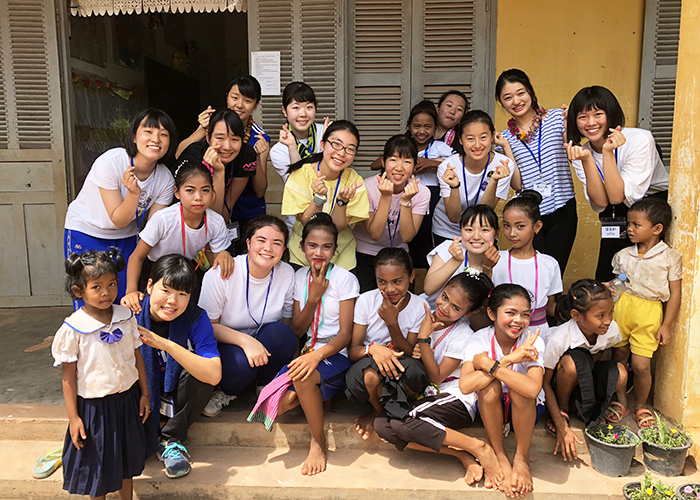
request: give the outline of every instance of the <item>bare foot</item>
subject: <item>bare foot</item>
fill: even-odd
[[[504,481],[504,475],[499,462],[493,450],[490,445],[484,442],[480,451],[476,453],[475,457],[479,460],[484,472],[484,487],[491,489],[491,488],[498,489]]]
[[[532,491],[533,489],[532,479],[528,462],[521,457],[515,456],[513,462],[511,485],[516,496],[521,497]]]
[[[304,462],[301,469],[301,474],[304,475],[311,476],[319,474],[325,471],[327,460],[325,447],[313,439],[312,439],[308,456]]]
[[[464,479],[467,484],[470,485],[477,483],[482,479],[483,475],[483,467],[476,462],[474,462],[466,467],[466,473]]]
[[[515,494],[511,488],[511,482],[512,468],[507,456],[505,453],[501,454],[496,454],[497,461],[500,467],[503,479],[498,488],[501,491],[508,497],[515,498]]]
[[[367,440],[371,435],[374,431],[373,423],[378,413],[371,411],[364,415],[355,419],[355,428],[357,432],[361,435],[363,440]]]

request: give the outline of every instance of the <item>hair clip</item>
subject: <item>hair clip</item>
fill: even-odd
[[[180,169],[188,160],[183,160],[180,164],[175,170],[174,173],[174,177],[176,177]]]
[[[202,160],[202,164],[209,170],[211,175],[213,176],[213,169],[209,163],[204,160]]]

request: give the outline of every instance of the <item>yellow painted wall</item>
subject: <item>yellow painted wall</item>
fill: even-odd
[[[580,88],[594,84],[606,86],[616,95],[625,112],[628,126],[634,126],[637,120],[644,17],[644,0],[590,0],[573,8],[572,3],[559,0],[539,0],[535,2],[523,2],[519,0],[498,0],[497,56],[496,74],[513,67],[524,70],[530,77],[541,105],[547,108],[568,104],[573,96]],[[600,230],[597,218],[584,198],[581,183],[576,180],[579,221],[577,238],[564,280],[565,289],[578,278],[593,277],[597,260]],[[508,115],[496,104],[496,118],[497,130],[505,130]]]

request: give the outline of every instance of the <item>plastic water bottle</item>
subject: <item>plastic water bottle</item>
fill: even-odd
[[[610,284],[614,291],[613,298],[614,302],[619,298],[621,293],[625,290],[625,285],[628,281],[628,277],[624,273],[620,273],[619,275],[610,282]]]

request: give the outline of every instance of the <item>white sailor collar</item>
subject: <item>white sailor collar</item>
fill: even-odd
[[[88,334],[102,330],[106,327],[110,331],[116,325],[127,321],[133,317],[133,312],[129,308],[116,304],[112,304],[112,319],[109,325],[104,324],[90,316],[85,312],[83,307],[64,320],[64,323],[76,331],[82,334]]]

